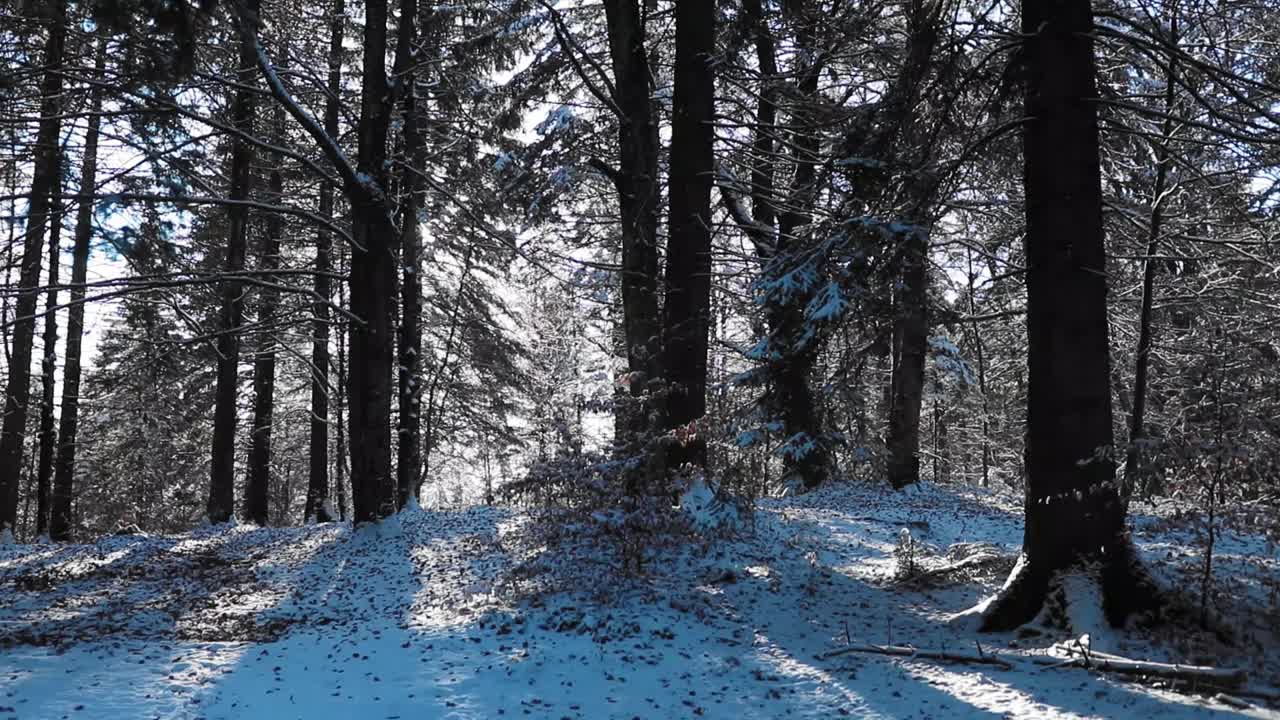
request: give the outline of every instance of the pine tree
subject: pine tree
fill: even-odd
[[[43,55],[44,68],[41,89],[41,113],[34,155],[34,170],[27,212],[28,226],[23,248],[7,382],[3,426],[0,430],[0,537],[15,530],[30,390],[30,369],[39,285],[46,236],[53,218],[54,194],[61,178],[60,121],[63,99],[63,66],[67,28],[67,3],[63,0],[53,0],[43,6],[47,34]]]
[[[713,182],[714,106],[715,83],[712,63],[715,50],[716,11],[714,3],[686,2],[676,5],[676,47],[669,187],[669,226],[662,329],[661,366],[666,387],[665,420],[668,428],[682,428],[701,420],[706,413],[707,359],[709,346],[711,275],[711,190]],[[670,449],[669,463],[677,467],[685,462],[702,467],[706,461],[706,436],[695,429],[689,439]]]
[[[71,518],[77,448],[79,436],[80,396],[87,271],[93,230],[93,214],[96,203],[88,197],[96,192],[99,142],[103,93],[101,84],[91,89],[88,122],[83,150],[79,187],[81,198],[77,214],[73,251],[69,314],[68,318],[61,406],[58,433],[58,447],[52,492],[50,534],[52,539],[61,541],[70,540],[72,522]],[[101,74],[104,69],[107,43],[105,39],[99,39],[95,56],[95,74]]]
[[[1027,310],[1029,382],[1026,459],[1028,476],[1022,558],[1003,590],[984,611],[983,626],[986,630],[1008,629],[1032,620],[1038,611],[1056,574],[1081,563],[1098,562],[1107,620],[1118,625],[1133,611],[1152,603],[1150,588],[1140,588],[1134,552],[1125,531],[1125,511],[1114,477],[1105,255],[1102,216],[1092,11],[1089,0],[1023,2],[1026,123],[1023,135],[1027,236]]]

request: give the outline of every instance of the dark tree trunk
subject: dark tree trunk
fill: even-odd
[[[705,413],[711,277],[710,197],[713,178],[713,147],[714,77],[711,62],[715,49],[715,4],[711,2],[681,2],[675,6],[676,44],[672,130],[669,170],[669,234],[665,282],[666,296],[662,329],[662,366],[667,384],[666,427],[680,428],[701,419]],[[706,441],[701,430],[672,449],[668,462],[676,466],[685,463],[705,465]]]
[[[1054,575],[1080,562],[1099,561],[1105,610],[1109,621],[1116,624],[1152,596],[1133,587],[1138,576],[1124,526],[1125,513],[1114,479],[1104,238],[1102,222],[1091,7],[1089,0],[1027,1],[1022,5],[1027,87],[1024,137],[1029,373],[1026,463],[1028,473],[1023,556],[1006,586],[985,610],[982,627],[987,630],[1010,629],[1031,620],[1040,609]]]
[[[243,320],[243,283],[235,278],[222,281],[220,288],[220,310],[214,409],[210,487],[206,515],[211,523],[223,523],[230,520],[234,512],[234,488],[237,418],[239,390],[240,330]],[[239,43],[237,79],[239,86],[235,91],[231,108],[233,125],[242,133],[252,135],[256,108],[255,71],[257,60],[254,46],[249,38],[242,38]],[[224,272],[234,276],[244,271],[246,259],[248,232],[248,208],[242,204],[228,207],[228,233]],[[239,136],[232,140],[229,198],[234,201],[248,200],[251,191],[254,147]],[[245,11],[256,18],[259,0],[245,0]]]
[[[888,458],[887,473],[891,486],[900,489],[919,480],[920,417],[927,352],[928,311],[927,274],[928,256],[928,233],[920,228],[903,233],[901,285],[898,295],[895,336],[897,359],[892,377],[893,399],[887,441]]]
[[[393,513],[396,508],[395,482],[391,470],[391,439],[390,434],[394,348],[392,321],[396,276],[394,247],[396,231],[386,193],[388,174],[385,161],[392,108],[386,69],[387,33],[387,0],[369,0],[367,4],[363,46],[363,82],[359,128],[358,170],[364,185],[349,189],[353,219],[353,240],[349,281],[351,312],[359,319],[351,324],[348,386],[351,463],[355,523],[374,522]]]
[[[401,4],[394,74],[402,84],[400,98],[403,115],[404,166],[401,182],[403,197],[400,210],[401,234],[401,312],[398,343],[398,404],[397,506],[403,509],[411,499],[418,501],[422,460],[421,435],[421,380],[420,373],[422,294],[420,271],[422,238],[419,215],[426,186],[419,173],[425,172],[426,154],[422,131],[422,112],[416,92],[417,72],[413,49],[418,37],[417,26],[418,0],[403,0]]]
[[[651,98],[649,65],[645,47],[644,21],[637,0],[606,0],[605,7],[615,88],[614,99],[619,111],[618,128],[619,168],[614,178],[619,200],[621,237],[623,321],[631,400],[617,410],[623,417],[624,433],[617,438],[621,451],[627,455],[637,452],[639,438],[649,429],[650,406],[646,399],[650,382],[657,378],[659,322],[658,287],[658,159],[659,143]]]
[[[46,295],[46,307],[42,340],[43,348],[41,368],[42,390],[37,473],[37,500],[36,535],[41,537],[47,534],[50,514],[50,494],[56,442],[55,419],[54,415],[57,329],[58,281],[60,261],[61,221],[61,211],[55,207],[51,207],[53,214],[50,221],[48,287]],[[55,195],[61,194],[60,187],[55,189]]]
[[[322,228],[317,234],[315,292],[316,298],[313,305],[311,404],[309,470],[305,517],[307,521],[324,522],[333,521],[327,503],[329,496],[329,399],[332,386],[329,381],[329,366],[330,314],[328,304],[332,293],[329,275],[332,270],[332,240],[328,231]],[[345,32],[345,0],[335,0],[330,17],[330,38],[328,62],[328,94],[325,105],[324,122],[325,132],[331,137],[339,137],[342,44]],[[332,187],[324,182],[320,188],[318,213],[327,221],[333,217],[334,196]]]
[[[77,214],[72,260],[72,270],[61,406],[58,434],[59,441],[52,492],[50,527],[50,537],[56,541],[70,540],[72,523],[71,517],[77,442],[85,289],[88,259],[93,231],[94,202],[88,198],[96,192],[98,146],[103,88],[96,84],[91,91],[89,113],[80,179],[80,203]],[[99,40],[95,61],[95,76],[100,76],[105,66],[106,40]]]
[[[60,139],[59,135],[63,86],[62,71],[66,34],[66,0],[54,0],[46,5],[48,35],[44,49],[44,74],[41,87],[41,115],[34,152],[34,165],[27,226],[19,277],[19,295],[16,303],[2,428],[0,428],[0,536],[7,530],[16,531],[19,481],[23,466],[24,440],[30,394],[30,368],[34,341],[35,318],[46,233],[52,216],[53,195],[59,184],[61,165]]]
[[[346,415],[348,376],[346,344],[348,333],[338,333],[338,341],[337,376],[335,386],[337,397],[337,414],[335,420],[335,448],[336,454],[335,463],[337,506],[339,519],[345,521],[348,517],[346,478],[347,461],[348,457],[346,437]],[[339,308],[345,306],[345,297],[344,286],[339,283],[338,290],[339,297],[338,304]]]
[[[894,369],[891,382],[893,397],[886,444],[888,452],[887,473],[891,486],[899,489],[919,480],[920,413],[922,404],[929,324],[928,301],[929,233],[924,223],[932,187],[918,168],[916,179],[907,182],[905,195],[907,220],[918,225],[899,235],[901,254],[900,290],[896,294]],[[883,131],[876,136],[876,157],[892,161],[902,140],[911,136],[917,124],[914,120],[915,109],[937,40],[937,27],[943,3],[932,0],[913,0],[910,6],[909,39],[904,64],[886,100],[885,120],[881,124]]]
[[[990,421],[990,408],[988,387],[986,379],[986,365],[984,343],[978,321],[974,320],[971,326],[977,364],[977,378],[982,401],[982,487],[989,487],[991,462]],[[976,317],[976,275],[974,271],[970,251],[966,251],[968,266],[968,306],[970,315]]]
[[[254,361],[254,404],[244,503],[246,520],[260,526],[269,524],[270,513],[272,444],[276,358],[275,320],[279,309],[280,292],[269,284],[277,280],[271,272],[279,268],[281,242],[284,229],[284,218],[278,212],[268,215],[266,232],[261,251],[260,270],[264,273],[263,278],[268,284],[261,288],[258,295],[258,321],[261,329]],[[284,192],[282,169],[283,157],[277,155],[268,180],[269,201],[274,204],[282,204]],[[279,146],[284,144],[284,118],[282,109],[277,106],[274,112],[272,142]]]

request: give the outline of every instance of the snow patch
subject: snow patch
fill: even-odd
[[[742,520],[737,507],[732,503],[722,498],[707,482],[703,476],[695,475],[680,498],[680,508],[693,528],[702,533],[730,531],[737,529],[740,525]]]

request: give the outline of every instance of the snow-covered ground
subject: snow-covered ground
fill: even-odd
[[[591,548],[529,548],[525,514],[503,509],[406,513],[381,526],[354,531],[343,524],[281,530],[223,526],[170,537],[121,536],[81,546],[30,545],[0,548],[0,718],[359,718],[734,718],[1203,717],[1238,713],[1210,697],[1068,669],[992,668],[853,654],[820,660],[817,654],[853,641],[945,649],[1043,653],[1059,636],[976,635],[948,619],[1000,585],[1021,540],[1021,515],[1012,499],[970,489],[930,486],[897,493],[867,486],[837,485],[803,497],[761,503],[735,537],[709,537],[663,546],[637,579],[619,576]],[[1217,547],[1221,607],[1240,611],[1230,643],[1185,630],[1124,633],[1114,651],[1129,657],[1247,667],[1256,683],[1275,684],[1280,677],[1274,588],[1280,573],[1276,547],[1257,531],[1225,531]],[[1172,584],[1193,585],[1197,540],[1173,511],[1144,508],[1135,510],[1135,537],[1158,575]],[[903,583],[898,572],[907,561],[929,571],[968,559],[969,566]],[[1247,714],[1268,717],[1259,701]]]

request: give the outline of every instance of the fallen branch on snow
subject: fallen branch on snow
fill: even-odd
[[[997,665],[1005,669],[1013,669],[1013,663],[992,653],[983,653],[979,647],[978,653],[939,651],[926,650],[903,646],[856,644],[826,652],[816,656],[821,660],[856,652],[935,660],[958,663]]]
[[[1229,687],[1239,687],[1247,681],[1247,671],[1236,668],[1219,668],[1208,666],[1173,664],[1135,660],[1102,652],[1085,650],[1077,647],[1066,647],[1067,651],[1073,656],[1074,666],[1091,668],[1120,673],[1200,682]]]
[[[1073,650],[1073,657],[1065,658],[1049,656],[1019,656],[982,651],[979,646],[977,653],[927,650],[902,646],[856,644],[819,654],[818,659],[823,660],[850,653],[858,652],[958,663],[997,665],[1009,670],[1021,663],[1029,663],[1052,669],[1076,667],[1124,674],[1190,681],[1235,688],[1242,686],[1247,680],[1247,673],[1242,669],[1173,664],[1134,660],[1104,653]]]

